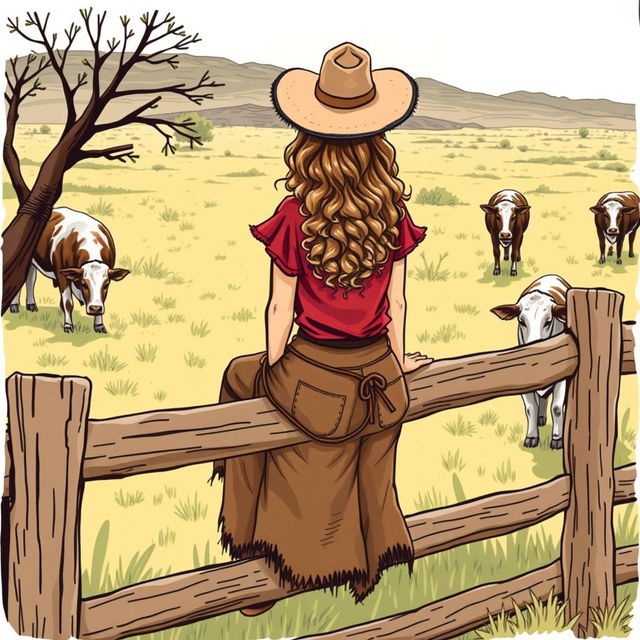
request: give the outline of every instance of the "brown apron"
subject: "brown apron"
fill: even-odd
[[[413,562],[413,546],[397,501],[395,482],[395,456],[401,421],[409,402],[404,377],[386,337],[364,346],[346,348],[330,347],[296,336],[274,367],[265,366],[263,353],[234,359],[225,371],[219,400],[223,402],[267,395],[293,422],[314,440],[303,444],[230,459],[214,465],[215,473],[224,479],[223,502],[220,517],[223,545],[237,559],[262,555],[289,586],[332,587],[348,583],[357,602],[373,590],[383,570],[395,564]],[[380,425],[380,431],[365,437],[357,435],[370,421]]]

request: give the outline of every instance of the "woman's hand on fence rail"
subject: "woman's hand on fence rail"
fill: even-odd
[[[414,352],[405,354],[402,364],[403,373],[407,373],[415,370],[418,368],[433,362],[433,358],[430,357],[419,352]]]

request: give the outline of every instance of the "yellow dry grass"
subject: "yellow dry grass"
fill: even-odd
[[[50,372],[90,376],[93,383],[91,415],[97,417],[215,402],[222,372],[230,358],[264,348],[263,310],[268,288],[268,258],[246,226],[269,217],[285,191],[274,191],[273,181],[283,175],[282,151],[293,134],[288,130],[217,128],[214,141],[202,151],[181,150],[174,158],[159,156],[160,140],[149,130],[133,128],[105,141],[133,140],[142,157],[136,165],[125,167],[104,161],[69,171],[67,183],[82,187],[104,185],[97,193],[66,191],[59,203],[85,212],[101,200],[113,206],[113,215],[99,216],[115,236],[120,265],[147,261],[147,273],[165,269],[162,279],[144,275],[142,262],[138,273],[112,286],[105,321],[109,335],[94,334],[78,306],[74,318],[86,329],[70,336],[62,333],[57,293],[42,276],[37,283],[38,315],[5,316],[6,371]],[[604,191],[636,189],[625,173],[603,168],[610,160],[575,160],[569,164],[522,163],[518,161],[551,156],[590,157],[607,150],[630,169],[634,159],[635,135],[616,131],[594,131],[584,140],[573,130],[466,130],[458,131],[400,131],[389,136],[397,148],[402,178],[414,189],[410,210],[416,222],[430,227],[426,242],[409,258],[407,348],[445,357],[514,345],[517,327],[500,321],[487,310],[495,304],[513,302],[532,279],[546,273],[558,273],[575,286],[604,286],[626,293],[624,318],[634,318],[637,261],[624,256],[624,265],[597,265],[597,240],[589,208]],[[561,453],[548,449],[550,426],[542,427],[543,443],[538,449],[521,448],[525,430],[522,403],[517,396],[444,414],[406,425],[399,445],[397,483],[403,510],[413,512],[419,494],[439,494],[450,502],[455,501],[453,473],[458,475],[466,497],[533,484],[561,472]],[[108,558],[112,565],[155,542],[152,566],[176,571],[193,567],[192,548],[211,541],[217,561],[224,557],[217,545],[216,519],[221,495],[219,482],[208,487],[209,467],[205,465],[164,473],[91,483],[86,487],[82,518],[82,563],[88,564],[96,534],[104,519],[112,521]],[[524,191],[532,206],[531,223],[524,242],[519,277],[491,276],[491,248],[479,205],[502,187]],[[31,180],[60,127],[50,135],[28,135],[28,128],[21,129],[18,144],[22,156],[35,161],[24,169]],[[412,202],[421,188],[444,187],[468,204],[453,206],[420,205]],[[183,520],[175,513],[178,503],[196,495],[209,508],[205,519]],[[635,379],[623,381],[619,414],[630,408],[627,432],[637,424]],[[416,279],[423,251],[428,263],[447,253],[441,264],[448,278],[434,281]],[[105,348],[121,370],[104,371],[88,366]],[[620,461],[632,458],[633,435],[628,433],[618,452]],[[476,433],[462,434],[446,423],[472,423]],[[160,532],[170,527],[176,539],[164,545],[157,544]],[[141,492],[144,500],[125,507],[121,496]],[[16,199],[5,199],[8,216],[14,215]],[[509,139],[512,148],[499,148],[502,139]],[[115,187],[128,193],[107,193]],[[585,167],[597,161],[601,168]],[[481,416],[490,409],[496,416]]]

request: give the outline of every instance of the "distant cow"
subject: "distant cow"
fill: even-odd
[[[112,280],[120,281],[130,273],[127,269],[114,268],[115,248],[112,236],[105,226],[87,214],[64,207],[55,208],[38,242],[26,282],[27,294],[27,310],[37,312],[34,290],[36,270],[51,279],[60,292],[60,305],[64,315],[64,331],[68,333],[74,330],[72,318],[74,296],[85,306],[87,314],[94,317],[94,332],[106,333],[103,317],[109,285]],[[19,312],[19,291],[10,305],[10,312]]]
[[[636,193],[629,191],[625,192],[610,192],[603,195],[594,206],[589,208],[595,215],[594,219],[599,241],[600,251],[600,264],[605,263],[605,238],[610,244],[608,255],[613,255],[613,245],[616,244],[617,264],[622,264],[621,255],[625,236],[629,234],[629,257],[634,258],[633,245],[640,220],[639,215],[639,198]]]
[[[517,191],[508,189],[497,192],[492,196],[487,204],[479,205],[485,213],[485,225],[491,236],[494,259],[494,268],[493,275],[501,274],[500,259],[500,247],[504,248],[504,259],[509,261],[509,249],[511,248],[511,263],[510,276],[517,276],[517,262],[521,261],[521,247],[524,235],[529,223],[530,207],[524,195]]]
[[[566,295],[570,285],[558,275],[545,275],[532,283],[523,291],[516,304],[508,304],[495,307],[490,311],[505,321],[518,318],[518,344],[525,344],[560,334],[565,329],[566,317]],[[553,424],[551,448],[556,449],[562,448],[562,443],[566,382],[562,380],[551,387],[523,395],[528,425],[524,447],[536,447],[539,442],[539,427],[546,423],[548,397],[552,394],[552,414]]]

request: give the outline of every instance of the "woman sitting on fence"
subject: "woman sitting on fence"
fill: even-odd
[[[234,359],[225,371],[219,402],[235,401],[266,395],[311,440],[306,443],[230,459],[214,464],[214,473],[225,479],[220,521],[223,545],[235,559],[264,555],[287,587],[331,587],[347,583],[357,602],[370,593],[387,567],[413,561],[413,546],[398,503],[394,479],[396,446],[409,399],[403,374],[431,361],[419,353],[404,355],[406,257],[424,237],[425,229],[414,224],[403,202],[409,198],[399,177],[394,148],[382,133],[408,118],[416,106],[417,90],[414,81],[396,68],[371,72],[369,53],[346,42],[325,54],[320,75],[300,69],[287,70],[275,80],[271,93],[276,111],[298,130],[295,140],[286,148],[286,189],[293,194],[283,200],[270,219],[250,229],[272,258],[270,296],[266,314],[267,352]],[[243,613],[255,616],[273,605],[268,603],[243,609]],[[287,343],[295,319],[298,333]]]

